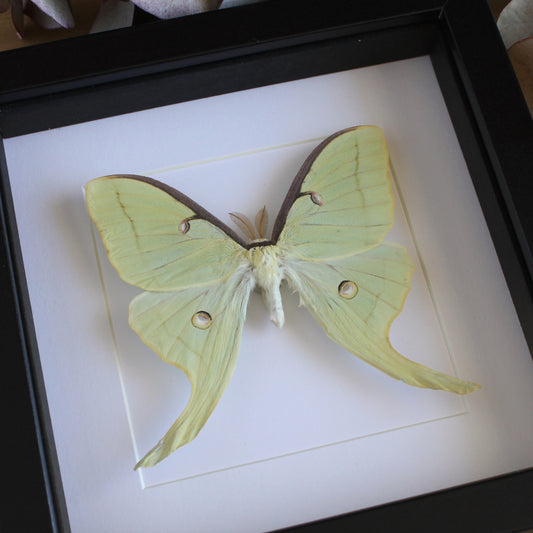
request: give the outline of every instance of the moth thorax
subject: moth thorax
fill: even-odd
[[[279,276],[279,259],[276,247],[272,245],[268,245],[264,246],[258,246],[252,247],[249,251],[251,256],[250,258],[256,280],[260,286],[262,285],[261,280],[270,280],[271,278]]]

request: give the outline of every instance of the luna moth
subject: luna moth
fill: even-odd
[[[184,410],[164,436],[138,463],[135,468],[153,466],[196,437],[211,415],[229,382],[236,363],[249,296],[254,289],[261,290],[272,321],[280,328],[285,321],[279,286],[284,279],[299,294],[301,303],[308,309],[330,338],[360,358],[392,377],[414,386],[466,394],[476,390],[479,385],[437,371],[407,359],[394,349],[389,340],[389,328],[401,310],[410,287],[413,266],[404,246],[383,241],[393,224],[393,200],[386,143],[380,127],[361,126],[340,131],[323,140],[308,156],[293,181],[275,221],[270,239],[260,236],[248,241],[182,193],[154,179],[131,175],[106,176],[90,181],[86,187],[86,199],[89,213],[99,231],[111,262],[123,280],[145,291],[130,301],[129,325],[163,360],[183,370],[192,384],[190,399]],[[241,225],[248,223],[237,215]]]

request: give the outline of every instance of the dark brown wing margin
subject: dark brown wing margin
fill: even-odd
[[[108,177],[118,177],[142,181],[154,186],[162,190],[191,209],[201,218],[211,223],[217,227],[240,245],[247,249],[259,246],[264,246],[276,243],[285,223],[290,209],[292,205],[301,192],[301,186],[311,167],[315,160],[325,147],[336,138],[343,134],[365,126],[357,126],[338,131],[327,138],[314,148],[304,162],[293,180],[287,193],[274,223],[271,240],[256,242],[246,242],[232,229],[200,205],[181,192],[166,184],[155,179],[137,175],[113,175]]]
[[[320,143],[309,155],[304,162],[293,180],[274,223],[271,240],[272,245],[276,243],[285,224],[290,208],[301,192],[301,186],[311,167],[315,160],[325,147],[336,138],[343,134],[357,129],[364,126],[357,126],[355,127],[347,128],[339,131],[333,134]]]

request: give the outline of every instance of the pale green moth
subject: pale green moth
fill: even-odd
[[[280,327],[285,323],[279,285],[284,278],[329,336],[352,353],[391,376],[410,385],[467,394],[480,386],[434,370],[402,357],[389,343],[389,328],[401,310],[410,287],[413,266],[404,247],[382,241],[393,225],[393,199],[389,175],[388,152],[381,129],[373,126],[361,126],[334,133],[313,150],[294,179],[275,222],[271,239],[256,238],[247,243],[230,228],[187,197],[167,185],[146,177],[119,175],[102,177],[89,182],[85,188],[88,210],[101,235],[110,260],[123,280],[146,291],[132,300],[129,312],[130,325],[161,358],[183,370],[191,381],[192,391],[186,408],[160,441],[135,467],[152,466],[195,438],[208,419],[225,390],[235,367],[249,295],[255,287],[261,290],[272,321]],[[264,227],[265,215],[260,213],[256,224]],[[236,214],[240,226],[250,224]]]

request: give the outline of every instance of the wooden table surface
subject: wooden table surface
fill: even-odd
[[[36,26],[29,17],[25,17],[25,36],[23,40],[19,38],[12,23],[10,10],[0,14],[0,52],[6,50],[23,47],[76,36],[87,34],[96,15],[100,4],[100,0],[70,0],[70,2],[76,25],[75,29],[63,29],[45,30]]]

